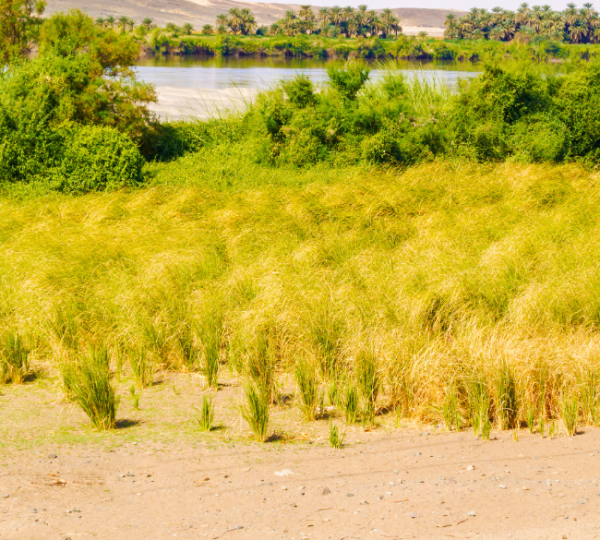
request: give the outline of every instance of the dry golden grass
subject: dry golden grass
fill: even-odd
[[[597,383],[600,378],[600,273],[600,177],[577,166],[478,165],[443,162],[422,165],[403,172],[340,171],[338,182],[313,182],[303,186],[270,186],[221,191],[199,187],[159,186],[129,193],[0,201],[0,307],[2,331],[19,333],[29,341],[33,363],[45,360],[56,366],[91,346],[108,347],[114,363],[143,348],[156,366],[176,370],[201,369],[219,336],[221,368],[248,374],[250,365],[292,373],[297,360],[313,363],[322,382],[338,381],[342,394],[347,386],[356,384],[356,360],[367,351],[373,354],[381,387],[377,400],[378,410],[396,410],[399,417],[442,422],[449,391],[457,393],[457,413],[468,426],[473,416],[472,388],[479,382],[490,397],[489,418],[500,425],[504,392],[514,392],[517,421],[525,420],[527,411],[535,408],[535,419],[559,417],[567,400],[579,400],[579,422],[597,423],[600,406]],[[510,383],[501,382],[503,370],[510,371]]]

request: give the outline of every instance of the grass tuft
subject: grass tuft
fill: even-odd
[[[311,364],[306,361],[301,360],[296,363],[295,372],[295,376],[300,402],[300,408],[306,421],[311,421],[315,419],[317,414],[317,407],[319,403],[319,389],[316,370]]]
[[[29,352],[22,337],[14,331],[9,331],[2,336],[0,343],[0,383],[9,384],[7,383],[21,384],[25,381],[29,373]]]
[[[356,359],[356,369],[358,382],[365,404],[365,420],[373,424],[376,410],[376,404],[381,382],[379,372],[376,365],[375,352],[370,348],[365,349],[361,349]]]
[[[115,390],[110,380],[109,360],[106,348],[93,348],[77,362],[66,363],[62,367],[61,374],[69,399],[80,406],[96,428],[102,430],[107,430],[116,427],[116,416],[119,399],[116,395]]]
[[[246,403],[241,410],[243,418],[247,422],[253,433],[255,438],[259,442],[265,442],[267,438],[269,418],[269,406],[270,400],[263,390],[254,383],[248,383],[245,387],[245,391]]]
[[[330,444],[333,448],[338,449],[342,448],[344,443],[344,438],[343,434],[340,434],[338,426],[332,422],[330,422],[329,427],[329,440]]]
[[[577,434],[579,417],[579,411],[580,407],[579,400],[576,396],[569,398],[564,398],[562,402],[561,413],[562,419],[566,429],[568,436],[573,436]]]
[[[196,420],[198,424],[201,431],[205,432],[209,432],[213,429],[214,425],[214,402],[213,398],[206,395],[203,395],[202,407],[197,413]]]

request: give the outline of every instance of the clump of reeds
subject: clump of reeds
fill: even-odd
[[[376,404],[381,384],[379,371],[376,364],[375,353],[371,347],[361,348],[358,353],[356,359],[356,372],[358,384],[365,403],[364,412],[364,420],[373,423],[376,410]]]
[[[517,423],[518,413],[517,386],[515,378],[514,370],[508,363],[503,362],[498,371],[496,383],[496,394],[495,398],[496,406],[496,413],[500,429],[507,430],[514,429]]]
[[[87,354],[81,356],[78,360],[64,364],[61,368],[61,374],[68,398],[79,405],[97,429],[105,430],[114,428],[116,424],[116,416],[119,399],[110,379],[109,357],[106,348],[91,348]]]
[[[580,404],[577,396],[573,396],[571,397],[564,397],[562,401],[561,412],[561,416],[568,435],[573,436],[577,434],[579,417]]]
[[[343,330],[343,325],[341,320],[332,310],[330,304],[324,303],[311,310],[311,315],[308,322],[309,332],[312,338],[315,355],[319,363],[322,376],[328,379],[335,378],[340,366]]]
[[[349,384],[346,388],[344,399],[344,410],[346,422],[349,424],[355,423],[358,419],[359,407],[359,396],[357,387],[353,384]]]
[[[340,432],[338,426],[332,422],[330,422],[329,429],[329,440],[330,444],[333,448],[338,449],[342,448],[344,441],[344,436]]]
[[[319,388],[316,370],[312,364],[304,360],[301,360],[296,363],[295,372],[296,383],[300,400],[300,408],[306,421],[311,421],[315,419],[317,414],[317,408],[319,401]]]
[[[203,397],[202,406],[200,410],[197,410],[196,420],[198,424],[200,430],[204,432],[208,432],[212,430],[214,426],[214,400],[210,397],[205,394]]]
[[[144,348],[140,346],[141,347],[133,348],[128,352],[128,358],[131,369],[132,372],[137,385],[142,388],[152,385],[154,377],[154,371],[155,367],[152,359]]]
[[[197,326],[197,333],[201,344],[202,350],[201,370],[206,379],[208,386],[218,388],[218,375],[220,364],[220,357],[224,331],[222,313],[218,305],[207,309],[203,315],[201,321]]]
[[[256,440],[263,443],[267,438],[268,433],[269,413],[269,405],[270,401],[263,388],[252,382],[245,385],[245,395],[246,403],[242,406],[241,410],[243,418],[247,422],[253,433]]]
[[[459,392],[456,381],[451,383],[446,390],[442,412],[446,429],[450,430],[454,429],[459,432],[462,428],[463,420],[461,412],[461,406]],[[480,418],[476,418],[476,422],[478,422]]]
[[[256,333],[254,341],[250,347],[246,367],[248,375],[260,392],[270,404],[273,400],[275,389],[275,364],[276,360],[273,342],[273,330],[271,326],[266,325],[259,327]]]
[[[140,400],[140,396],[136,391],[135,385],[132,384],[129,390],[132,401],[132,406],[133,404],[134,409],[139,410]]]
[[[24,382],[29,373],[29,351],[22,336],[13,331],[9,331],[4,334],[0,340],[0,383],[11,383],[20,384]]]

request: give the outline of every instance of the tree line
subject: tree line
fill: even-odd
[[[483,8],[472,8],[464,17],[457,17],[453,14],[448,14],[445,23],[445,38],[450,39],[467,39],[471,40],[484,39],[502,41],[510,41],[515,40],[523,42],[530,41],[538,36],[553,40],[574,43],[600,43],[600,16],[591,3],[584,4],[582,8],[577,8],[575,4],[569,3],[564,11],[555,11],[548,5],[530,7],[528,3],[522,3],[516,11],[512,11],[497,7],[490,10]]]
[[[342,8],[338,6],[320,8],[316,14],[310,5],[301,5],[298,11],[288,10],[283,18],[268,26],[259,26],[254,15],[249,9],[231,8],[228,12],[217,15],[215,25],[205,24],[200,33],[204,35],[223,35],[227,34],[240,35],[275,35],[295,36],[301,34],[316,34],[334,38],[342,35],[346,37],[386,37],[392,34],[398,36],[402,31],[399,20],[390,9],[383,9],[380,13],[368,9],[367,5],[361,5],[356,9],[350,6]],[[119,27],[122,32],[133,31],[136,24],[132,19],[125,17],[117,18],[111,16],[95,19],[98,25],[112,28]],[[174,35],[190,35],[195,32],[194,28],[189,22],[180,27],[169,22],[164,29]],[[137,33],[144,35],[156,28],[152,19],[146,18],[137,27]]]

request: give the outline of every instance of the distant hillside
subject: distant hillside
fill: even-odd
[[[248,8],[254,13],[259,24],[270,24],[283,17],[286,11],[292,9],[297,10],[299,5],[244,2],[229,0],[212,1],[208,0],[48,0],[46,14],[78,8],[94,17],[120,16],[125,15],[139,22],[146,17],[152,18],[156,24],[163,25],[170,22],[180,25],[186,22],[192,23],[196,28],[200,28],[205,24],[215,24],[216,15],[227,12],[231,7]],[[399,16],[404,27],[424,27],[425,32],[429,28],[442,28],[446,14],[451,12],[461,14],[462,12],[443,9],[397,8],[392,11]],[[322,6],[315,6],[316,11]]]

